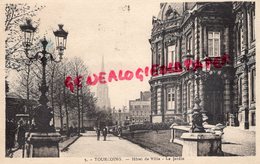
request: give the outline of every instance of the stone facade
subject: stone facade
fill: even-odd
[[[161,3],[159,15],[152,20],[153,27],[150,41],[152,54],[151,61],[153,69],[153,75],[149,81],[151,88],[151,100],[152,122],[167,122],[172,121],[176,117],[181,118],[188,122],[191,122],[191,112],[194,105],[194,100],[196,96],[202,100],[200,104],[203,110],[206,110],[209,118],[208,123],[212,124],[223,123],[227,125],[240,126],[246,129],[255,126],[255,79],[256,75],[255,68],[255,2],[194,2],[192,3]],[[177,68],[176,63],[180,63],[182,69],[178,71],[163,73],[162,69]],[[202,64],[202,68],[195,69],[197,66],[193,63],[191,67],[187,67],[187,61],[198,61]],[[221,67],[217,67],[217,63],[222,63]],[[211,64],[207,63],[211,60]]]
[[[140,92],[140,98],[135,100],[130,100],[129,102],[129,106],[130,120],[131,124],[139,124],[147,122],[150,122],[151,108],[151,93],[148,91],[144,91],[146,92]]]

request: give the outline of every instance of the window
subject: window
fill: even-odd
[[[170,108],[171,109],[175,109],[175,96],[174,92],[175,92],[174,88],[168,88],[167,91],[167,95],[168,105],[167,103],[168,107],[167,105],[169,111]]]
[[[160,111],[161,109],[161,88],[157,88],[157,96],[156,94],[157,100],[157,110]]]
[[[220,32],[208,32],[208,53],[209,57],[216,57],[220,56]]]
[[[168,46],[168,66],[170,62],[171,64],[172,62],[173,66],[176,61],[176,46],[174,45],[170,45],[172,46]]]
[[[238,85],[238,104],[241,105],[242,105],[242,78],[239,78]]]
[[[252,10],[250,13],[250,23],[251,23],[250,27],[251,41],[255,40],[255,12]]]
[[[193,43],[192,45],[193,41],[192,43],[192,37],[191,32],[187,37],[186,45],[187,53],[187,55],[189,51],[190,55],[194,54],[193,53]]]
[[[243,48],[243,35],[242,26],[239,30],[239,51],[241,52]],[[240,54],[241,54],[241,53],[240,52]]]
[[[250,85],[251,89],[251,101],[255,101],[255,84],[256,72],[254,68],[251,73],[251,87]]]

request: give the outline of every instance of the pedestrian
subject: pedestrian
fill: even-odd
[[[122,129],[119,125],[118,130],[118,136],[120,140],[122,136]]]
[[[70,126],[68,131],[68,135],[70,138],[73,134],[73,128],[74,127]]]
[[[97,139],[99,142],[100,138],[100,129],[98,127],[96,131],[97,135]]]
[[[10,121],[8,120],[6,120],[6,137],[5,135],[6,139],[5,141],[6,147],[6,156],[8,156],[11,150],[11,141],[9,137],[10,137],[11,132],[10,125]]]
[[[107,133],[108,131],[106,126],[103,130],[103,133],[104,141],[106,141]]]
[[[15,136],[17,128],[17,126],[14,120],[12,119],[11,118],[10,125],[10,137],[9,135],[11,143],[10,144],[12,145],[10,145],[12,149],[15,145]]]
[[[25,132],[26,132],[24,124],[22,120],[19,121],[18,134],[17,141],[20,149],[21,147],[22,149],[23,144],[24,146],[25,140]]]

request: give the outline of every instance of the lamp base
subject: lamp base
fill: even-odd
[[[30,158],[39,157],[59,157],[59,142],[61,139],[61,137],[59,133],[53,132],[55,133],[30,133],[28,139],[27,138],[26,151],[26,157]]]

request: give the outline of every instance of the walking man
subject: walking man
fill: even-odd
[[[99,142],[100,138],[100,129],[98,127],[96,131],[97,135],[97,139]]]
[[[106,141],[107,132],[108,132],[107,128],[106,127],[103,129],[103,133],[104,141]]]
[[[118,130],[118,136],[120,140],[122,136],[122,129],[119,125]]]

